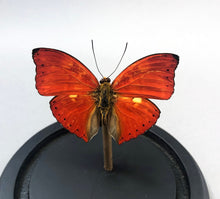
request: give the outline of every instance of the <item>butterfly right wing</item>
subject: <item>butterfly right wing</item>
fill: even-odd
[[[169,99],[174,91],[174,72],[177,66],[180,58],[176,55],[168,53],[162,53],[160,54],[156,54],[145,57],[135,62],[129,66],[116,77],[112,84],[112,88],[115,94],[116,98],[113,108],[112,114],[109,127],[109,131],[113,137],[117,140],[119,144],[132,138],[134,138],[148,130],[151,126],[155,124],[160,114],[159,109],[150,101],[145,98],[162,99]]]

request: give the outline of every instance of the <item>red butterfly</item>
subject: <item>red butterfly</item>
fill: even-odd
[[[46,96],[55,96],[50,102],[50,106],[54,116],[63,126],[71,132],[82,138],[87,142],[97,133],[102,121],[107,127],[108,133],[120,144],[143,133],[155,124],[160,114],[160,110],[150,101],[146,98],[159,99],[169,99],[174,91],[174,73],[179,61],[179,57],[173,54],[165,53],[147,56],[133,63],[117,76],[111,85],[109,78],[103,78],[99,83],[94,75],[90,72],[88,68],[75,58],[61,51],[47,48],[38,48],[33,50],[33,58],[36,65],[36,87],[40,94]]]

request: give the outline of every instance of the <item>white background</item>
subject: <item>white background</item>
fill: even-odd
[[[184,145],[198,163],[204,175],[208,185],[211,198],[220,199],[220,170],[219,123],[220,108],[219,104],[220,66],[220,0],[192,0],[188,1],[172,0],[165,1],[161,0],[113,0],[109,1],[99,0],[61,0],[39,0],[35,1],[27,0],[0,0],[0,114],[0,174],[12,156],[30,137],[43,128],[56,121],[52,115],[48,103],[51,97],[43,97],[38,94],[35,88],[35,65],[33,64],[31,52],[34,47],[46,47],[59,49],[73,55],[81,61],[100,79],[101,78],[95,67],[90,40],[94,40],[98,62],[104,76],[108,76],[117,64],[124,48],[125,43],[129,42],[126,54],[118,70],[112,77],[113,79],[127,66],[139,58],[150,54],[164,52],[174,53],[180,55],[180,63],[176,71],[174,96],[168,101],[154,100],[162,112],[157,124],[171,134]]]

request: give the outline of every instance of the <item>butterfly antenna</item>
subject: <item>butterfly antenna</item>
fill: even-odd
[[[91,40],[92,45],[92,49],[93,53],[96,66],[96,67],[98,71],[102,77],[103,79],[104,77],[100,71],[98,66],[96,58],[94,49],[93,40]]]
[[[120,64],[122,60],[127,49],[128,43],[127,41],[125,47],[125,48],[120,60],[114,71],[108,76],[108,78],[116,71]]]

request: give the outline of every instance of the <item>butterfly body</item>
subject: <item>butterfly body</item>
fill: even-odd
[[[100,82],[100,84],[96,92],[96,106],[100,113],[101,117],[102,123],[107,124],[107,122],[109,114],[110,113],[114,103],[115,97],[113,90],[111,87],[110,80],[109,78],[103,78]]]
[[[99,83],[95,77],[84,64],[75,58],[68,54],[58,50],[46,48],[33,49],[33,58],[36,65],[36,88],[41,95],[50,96],[55,96],[50,102],[50,106],[53,114],[62,125],[71,132],[85,140],[86,142],[92,139],[98,131],[100,124],[104,124],[109,135],[115,139],[120,144],[142,134],[155,124],[160,114],[160,110],[147,98],[158,99],[169,99],[174,91],[174,72],[178,64],[179,59],[177,55],[166,53],[156,54],[145,57],[133,63],[124,70],[111,84],[109,78],[103,78]]]

